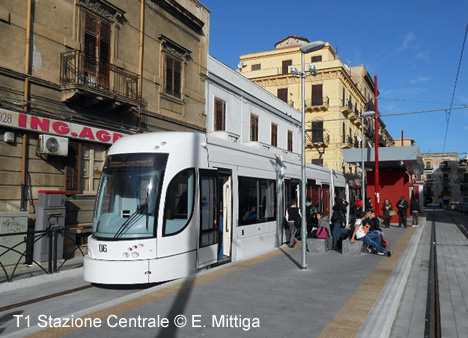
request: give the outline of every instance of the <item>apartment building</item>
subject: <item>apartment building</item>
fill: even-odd
[[[466,161],[459,162],[458,153],[424,153],[421,154],[424,164],[424,172],[423,176],[424,186],[424,200],[425,204],[432,202],[441,202],[445,208],[448,208],[450,202],[456,202],[463,201],[463,190],[464,175],[466,171]]]
[[[361,117],[362,112],[373,109],[375,87],[374,82],[363,66],[349,67],[342,62],[330,44],[326,43],[325,47],[320,50],[306,54],[306,69],[310,63],[314,64],[318,72],[317,76],[309,76],[305,78],[306,161],[348,173],[358,173],[356,165],[344,163],[343,159],[342,150],[361,146],[362,134],[363,129],[366,136],[366,146],[373,145],[375,136],[374,119],[369,117]],[[299,48],[303,44],[310,42],[308,39],[294,36],[289,36],[275,44],[275,50],[253,53],[240,56],[239,72],[271,93],[298,110],[302,109],[301,96],[301,80],[290,73],[292,65],[301,70],[301,53]],[[385,130],[385,124],[379,118],[379,146],[388,146],[393,144],[392,138]]]
[[[0,0],[0,176],[0,212],[24,212],[29,216],[30,224],[34,221],[39,191],[63,191],[66,195],[66,225],[73,226],[90,224],[99,179],[107,150],[114,141],[123,136],[141,132],[168,130],[205,132],[205,87],[209,34],[209,12],[198,0],[28,0],[20,1]]]

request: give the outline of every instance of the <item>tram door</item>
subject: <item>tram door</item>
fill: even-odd
[[[220,171],[218,175],[218,189],[220,197],[221,197],[218,202],[219,216],[219,237],[218,260],[228,260],[231,255],[232,227],[232,205],[231,172],[222,172]]]
[[[285,187],[284,191],[285,195],[284,200],[284,215],[286,215],[286,209],[291,205],[293,200],[297,201],[297,205],[300,205],[300,181],[295,179],[287,179],[283,182],[285,182]],[[285,234],[283,237],[283,243],[285,243],[289,236]],[[290,230],[284,229],[284,233],[285,232]]]
[[[226,172],[219,172],[215,170],[200,170],[200,223],[199,227],[198,260],[197,264],[198,268],[215,263],[220,259],[229,259],[231,250],[232,230],[232,204],[231,181],[231,174]]]
[[[217,170],[210,170],[200,169],[199,174],[200,196],[200,213],[199,234],[197,262],[197,267],[200,268],[217,262],[218,240],[219,235],[218,222],[218,205],[217,201],[218,197],[217,174]]]

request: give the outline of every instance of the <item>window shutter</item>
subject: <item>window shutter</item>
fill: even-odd
[[[181,62],[167,55],[165,57],[165,92],[170,95],[180,98],[181,96],[181,68],[182,70]]]
[[[276,124],[272,124],[271,127],[271,145],[275,147],[277,147],[277,128],[278,126]]]
[[[223,131],[225,130],[225,109],[226,103],[223,101],[219,99],[215,99],[215,124],[214,128],[218,131],[218,130]]]
[[[287,103],[288,103],[288,88],[279,88],[277,91],[277,97],[281,100]]]
[[[74,142],[69,142],[69,148],[68,157],[66,158],[65,175],[65,188],[68,193],[76,194],[80,193],[81,169],[81,144]]]
[[[258,141],[258,117],[254,115],[251,115],[251,135],[251,141]]]
[[[285,60],[283,61],[282,62],[282,74],[288,74],[289,72],[289,71],[288,67],[292,65],[292,60]]]
[[[313,85],[312,88],[312,105],[314,106],[318,106],[323,105],[323,85],[321,84],[317,85]]]
[[[293,151],[293,136],[292,131],[288,131],[288,151]]]

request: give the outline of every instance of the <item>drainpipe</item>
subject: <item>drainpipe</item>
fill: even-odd
[[[144,34],[144,18],[145,0],[140,0],[140,25],[139,48],[139,63],[138,67],[139,77],[139,88],[138,88],[140,99],[142,98],[142,85],[143,79],[142,81],[143,67],[143,56]],[[141,130],[141,103],[138,108],[137,115],[137,127],[139,133]]]
[[[29,88],[30,63],[31,35],[31,24],[32,2],[34,0],[29,0],[27,6],[27,20],[26,35],[25,58],[24,70],[26,76],[24,82],[24,102],[23,109],[27,114],[28,110]],[[26,175],[27,159],[27,145],[28,139],[26,133],[24,133],[22,139],[22,156],[21,179],[21,193],[20,208],[22,212],[27,210],[27,197],[26,185],[27,179]]]

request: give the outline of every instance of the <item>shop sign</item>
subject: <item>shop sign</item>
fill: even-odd
[[[58,120],[21,113],[3,109],[0,108],[0,125],[18,129],[22,129],[42,133],[52,134],[71,138],[103,143],[112,144],[118,139],[126,135],[121,133],[93,127],[86,126],[79,124]]]

